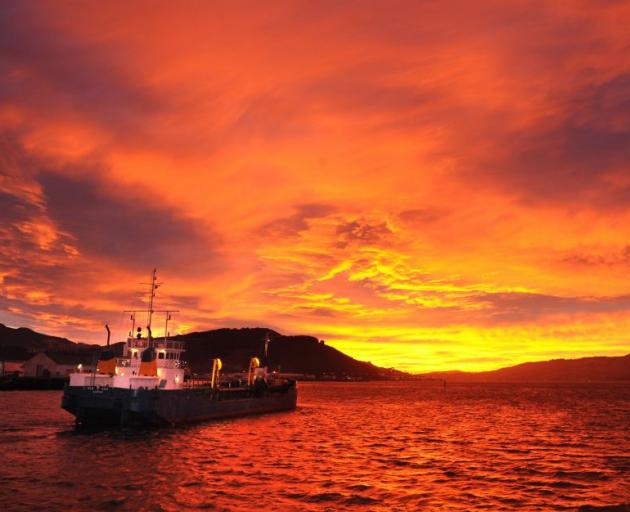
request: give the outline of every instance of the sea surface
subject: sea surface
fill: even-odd
[[[59,408],[61,393],[53,391],[0,392],[0,511],[27,510],[134,510],[161,511],[190,510],[285,511],[560,510],[630,510],[630,384],[538,385],[440,385],[412,382],[378,382],[370,383],[299,383],[299,403],[297,411],[158,430],[74,432],[73,418]]]

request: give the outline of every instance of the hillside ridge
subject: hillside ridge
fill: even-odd
[[[358,379],[399,378],[407,376],[405,372],[376,366],[368,362],[359,361],[311,336],[301,335],[284,335],[268,328],[257,327],[253,328],[224,328],[202,331],[197,331],[172,337],[171,339],[184,341],[186,350],[182,358],[187,362],[192,373],[205,374],[210,372],[212,358],[222,358],[224,371],[233,372],[241,371],[247,367],[252,356],[259,357],[270,369],[285,372],[314,375],[316,377],[349,378]],[[65,338],[50,336],[25,328],[14,329],[0,324],[0,355],[16,348],[33,353],[41,351],[71,352],[100,350],[103,346],[75,343]],[[116,356],[122,356],[124,341],[111,344]],[[265,340],[268,335],[270,340],[268,358],[264,357]]]
[[[270,369],[284,372],[314,375],[319,378],[398,379],[412,378],[445,380],[451,382],[565,382],[630,381],[630,354],[623,356],[595,356],[572,359],[554,359],[546,361],[527,362],[494,370],[478,372],[452,371],[430,372],[414,376],[396,369],[379,367],[369,362],[359,361],[312,336],[304,335],[284,335],[270,328],[258,327],[224,328],[186,333],[172,338],[185,342],[186,351],[183,356],[193,373],[204,374],[209,371],[211,358],[222,358],[225,371],[233,372],[245,370],[251,357],[258,356]],[[16,354],[26,354],[41,351],[71,352],[100,350],[102,346],[74,342],[66,338],[44,334],[25,327],[11,328],[0,323],[0,358]],[[124,341],[111,344],[116,356],[122,355]],[[264,359],[264,346],[267,335],[270,340],[268,358]]]
[[[599,381],[630,381],[630,354],[623,356],[595,356],[572,359],[554,359],[546,361],[527,362],[494,370],[478,372],[453,371],[433,372],[422,374],[423,378],[441,379],[453,382],[576,382]]]

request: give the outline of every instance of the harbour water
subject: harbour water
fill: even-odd
[[[630,384],[534,385],[439,385],[414,382],[376,382],[368,383],[301,383],[297,411],[152,431],[120,431],[74,432],[73,418],[59,408],[60,391],[0,392],[0,510],[136,510],[159,511],[192,510],[267,510],[271,511],[402,510],[630,510]]]

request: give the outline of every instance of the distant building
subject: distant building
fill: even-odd
[[[70,352],[68,353],[46,351],[48,352],[39,352],[23,363],[23,376],[28,377],[56,378],[68,376],[72,372],[76,370],[79,363],[86,369],[90,367],[92,363],[92,354]]]
[[[19,376],[23,375],[23,363],[31,356],[26,350],[19,347],[13,347],[0,347],[0,376],[5,376],[10,375],[15,376]]]

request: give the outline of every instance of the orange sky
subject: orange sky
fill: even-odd
[[[82,341],[103,342],[105,320],[120,339],[128,328],[121,310],[140,306],[141,285],[155,265],[164,284],[159,306],[181,309],[173,332],[229,326],[268,326],[285,333],[313,334],[359,359],[411,371],[451,369],[484,370],[529,360],[590,355],[620,355],[630,352],[630,3],[621,1],[526,1],[470,2],[185,2],[185,7],[169,2],[3,2],[0,14],[0,321]]]

